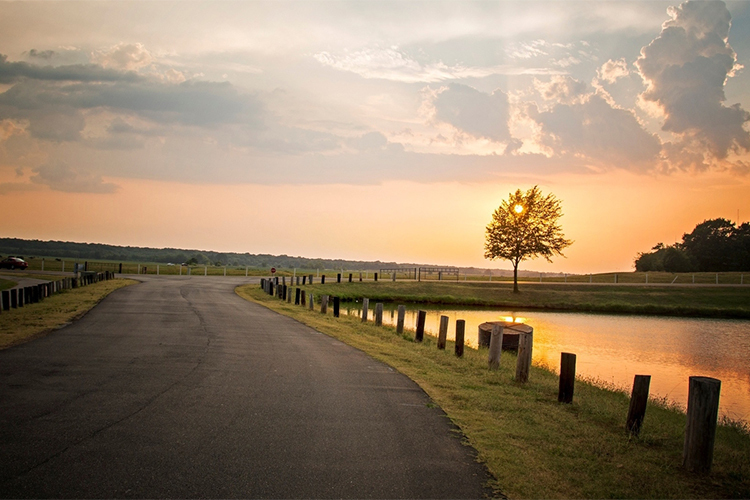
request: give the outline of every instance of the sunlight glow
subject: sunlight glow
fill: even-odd
[[[519,214],[523,212],[524,208],[522,205],[518,204],[517,203],[514,207],[514,211]]]

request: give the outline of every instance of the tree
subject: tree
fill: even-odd
[[[574,242],[565,239],[558,221],[562,214],[560,201],[552,194],[544,196],[536,185],[524,193],[519,189],[500,205],[493,213],[492,220],[486,229],[485,258],[492,260],[497,259],[510,260],[514,269],[514,294],[519,292],[517,281],[518,266],[523,260],[543,257],[550,262],[553,255],[563,255],[562,250]]]

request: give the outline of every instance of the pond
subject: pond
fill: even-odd
[[[466,320],[466,343],[476,348],[478,325],[487,321],[518,321],[534,327],[533,364],[544,364],[558,371],[561,351],[577,354],[577,375],[594,379],[626,389],[629,394],[635,374],[651,375],[650,394],[686,407],[689,376],[709,376],[721,380],[720,415],[750,423],[750,320],[709,319],[576,313],[563,313],[456,308],[406,304],[406,328],[415,329],[417,309],[427,311],[426,334],[437,335],[440,315],[446,315],[450,318],[448,338],[454,339],[456,319]],[[396,304],[385,304],[383,323],[395,325],[397,317]],[[361,316],[361,303],[342,304],[342,313]],[[371,303],[369,317],[373,317],[375,304]]]

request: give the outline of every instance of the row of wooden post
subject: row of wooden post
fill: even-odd
[[[67,289],[76,288],[104,280],[114,279],[114,273],[106,271],[101,273],[88,273],[83,275],[79,278],[69,277],[63,278],[59,280],[18,288],[14,288],[2,291],[2,297],[0,301],[0,311],[6,311],[39,302],[48,297]]]
[[[709,472],[711,468],[716,429],[721,381],[707,377],[690,377],[686,428],[683,452],[683,467],[694,472]],[[635,375],[626,423],[626,431],[637,437],[643,425],[649,393],[651,375]],[[576,354],[563,352],[561,356],[558,396],[558,402],[568,404],[573,402],[576,368]],[[528,381],[533,345],[533,333],[520,332],[515,379],[522,384]],[[499,369],[504,326],[495,324],[492,329],[488,354],[488,369],[493,370]],[[276,280],[261,280],[261,287],[267,292],[291,303],[292,291]],[[455,355],[462,358],[464,351],[465,321],[460,319],[456,321],[455,342]],[[438,335],[437,348],[442,350],[446,348],[449,316],[441,316]],[[418,310],[417,315],[415,342],[423,342],[426,317],[426,311]],[[314,308],[313,296],[296,287],[294,296],[295,304],[304,306],[308,301],[310,311]],[[405,306],[399,304],[396,330],[398,334],[404,334]],[[383,303],[375,303],[374,321],[377,326],[382,326]],[[361,320],[367,323],[369,314],[369,298],[363,298]],[[320,312],[326,315],[330,297],[322,294]],[[333,297],[334,317],[340,317],[340,297]]]

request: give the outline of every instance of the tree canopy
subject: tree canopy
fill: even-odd
[[[750,223],[744,223],[738,226],[727,219],[718,218],[705,221],[697,225],[692,232],[683,234],[682,241],[666,247],[662,242],[653,247],[651,252],[639,253],[635,260],[636,271],[646,272],[651,271],[682,272],[705,272],[750,271]]]
[[[492,220],[486,229],[485,258],[492,260],[496,259],[509,260],[514,267],[514,292],[518,292],[517,276],[519,262],[543,256],[549,263],[554,255],[563,255],[562,250],[573,243],[565,238],[558,222],[562,214],[561,203],[553,194],[543,195],[537,185],[523,193],[519,188],[493,212]]]

